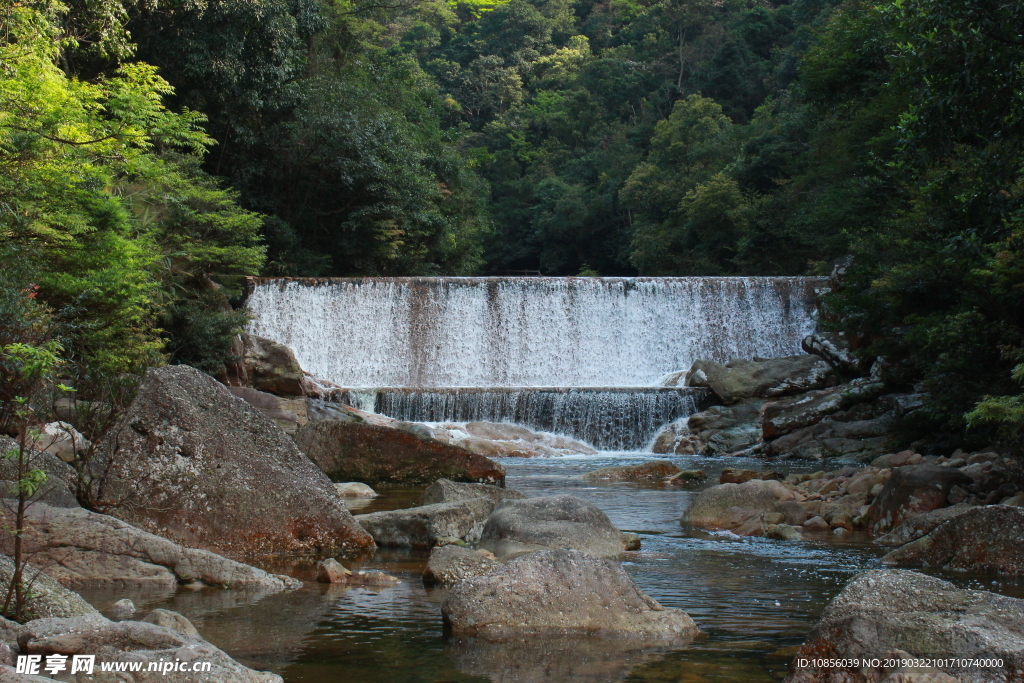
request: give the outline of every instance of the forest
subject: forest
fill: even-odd
[[[997,442],[1020,451],[1024,427],[1024,4],[1010,0],[162,0],[2,0],[0,9],[0,400],[8,401],[44,350],[83,396],[102,392],[153,364],[186,363],[213,374],[222,372],[246,313],[232,308],[246,276],[549,275],[828,275],[838,263],[844,278],[823,300],[823,323],[846,336],[863,359],[884,358],[888,383],[918,390],[926,402],[903,427],[909,439],[929,434],[940,447]]]

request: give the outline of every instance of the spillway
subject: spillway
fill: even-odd
[[[815,290],[824,280],[799,277],[583,278],[507,277],[492,278],[419,277],[415,278],[261,279],[253,281],[246,304],[254,316],[248,332],[290,345],[305,371],[349,389],[346,400],[363,408],[408,421],[505,421],[569,435],[605,449],[630,450],[641,448],[661,425],[699,410],[708,396],[692,390],[656,388],[659,379],[670,371],[687,369],[694,360],[767,357],[800,353],[800,342],[815,326]]]
[[[428,278],[266,279],[254,284],[247,306],[256,315],[248,331],[289,345],[306,371],[345,387],[516,387],[539,386],[581,387],[648,386],[670,371],[688,368],[695,358],[726,360],[733,357],[776,356],[799,353],[799,341],[814,328],[814,288],[822,282],[816,278]]]

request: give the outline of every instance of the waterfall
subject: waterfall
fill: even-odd
[[[687,369],[696,358],[724,361],[734,357],[776,356],[800,353],[800,340],[814,328],[814,288],[823,282],[815,278],[427,278],[271,279],[256,281],[247,303],[254,316],[248,332],[290,345],[305,371],[345,387],[623,387],[652,385],[668,371]]]
[[[348,389],[340,399],[362,409],[416,422],[511,422],[580,439],[604,450],[640,450],[661,426],[704,408],[709,397],[705,390],[654,386],[667,372],[687,369],[698,358],[724,361],[736,357],[769,357],[800,353],[800,340],[815,328],[814,292],[823,279],[794,277],[762,278],[477,278],[421,277],[417,278],[263,279],[254,281],[247,304],[253,316],[248,332],[290,345],[305,371]]]
[[[603,450],[640,450],[650,442],[660,427],[679,418],[690,415],[706,406],[709,392],[703,389],[677,388],[574,388],[530,387],[524,388],[379,389],[373,392],[372,411],[402,420],[426,422],[509,422],[523,425],[532,429],[567,435]],[[345,402],[370,407],[366,399],[368,392],[352,391],[340,398]]]

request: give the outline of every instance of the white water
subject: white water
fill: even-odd
[[[600,450],[621,451],[643,450],[665,424],[694,413],[707,401],[707,391],[700,389],[662,389],[638,387],[634,389],[582,388],[561,389],[549,388],[461,389],[383,389],[375,392],[374,411],[397,419],[421,422],[503,422],[521,424],[531,429],[567,435],[587,443]]]
[[[623,387],[652,385],[667,372],[688,368],[697,358],[724,361],[735,357],[776,356],[800,353],[800,340],[814,329],[813,290],[822,280],[810,278],[376,278],[312,280],[264,280],[255,285],[247,304],[255,316],[248,332],[290,345],[305,371],[345,387]]]

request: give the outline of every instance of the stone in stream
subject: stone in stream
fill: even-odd
[[[957,469],[925,464],[895,468],[891,476],[872,504],[867,514],[869,526],[876,532],[885,532],[899,525],[904,519],[919,514],[928,512],[947,505],[949,492],[955,486],[968,486],[973,483],[971,478]]]
[[[428,562],[423,574],[423,583],[428,586],[439,585],[443,586],[451,585],[468,578],[488,573],[501,564],[496,560],[495,556],[487,551],[475,550],[454,545],[446,545],[433,548]]]
[[[158,608],[149,612],[141,621],[146,623],[150,623],[170,629],[182,635],[189,636],[199,636],[199,632],[189,620],[178,612]]]
[[[98,480],[94,493],[100,500],[111,501],[110,513],[145,530],[186,545],[229,554],[340,552],[373,548],[372,538],[356,524],[329,479],[298,449],[292,439],[254,407],[230,394],[223,385],[192,367],[177,365],[147,370],[133,403],[104,439],[101,462],[95,463]]]
[[[753,479],[740,484],[720,484],[701,491],[692,500],[680,520],[681,524],[707,530],[728,530],[740,535],[763,535],[768,525],[762,517],[778,511],[785,520],[785,511],[780,512],[780,505],[795,499],[796,495],[780,481]]]
[[[132,600],[126,598],[116,601],[111,608],[107,612],[111,618],[119,620],[127,619],[134,615],[136,611],[136,608]]]
[[[210,586],[255,589],[274,592],[296,587],[298,582],[286,576],[275,576],[262,570],[202,549],[188,548],[137,528],[119,519],[80,508],[60,508],[34,502],[26,512],[28,522],[24,540],[30,563],[65,586],[72,588],[118,585],[122,586],[173,587],[188,583]],[[0,549],[12,553],[11,539],[6,533],[0,539]],[[13,525],[13,515],[0,509],[0,518]]]
[[[611,560],[598,558],[577,550],[560,549],[533,553],[516,558],[486,574],[461,581],[452,588],[442,607],[445,628],[454,635],[476,637],[488,640],[501,640],[526,636],[602,636],[623,639],[688,642],[699,634],[699,629],[683,610],[665,608],[641,591],[619,564]]]
[[[602,481],[614,482],[625,481],[663,481],[678,474],[681,470],[671,462],[666,460],[656,460],[635,465],[606,467],[581,475],[584,480],[593,482]]]
[[[441,479],[437,480],[426,489],[418,500],[420,506],[461,501],[484,497],[496,502],[508,499],[522,499],[526,497],[517,490],[487,484],[454,482],[448,479]]]
[[[969,508],[951,516],[937,525],[925,535],[895,549],[882,558],[882,564],[893,566],[923,566],[974,572],[994,572],[1002,574],[1017,575],[1024,573],[1024,509],[1006,505],[994,505]]]
[[[14,637],[21,654],[45,656],[56,654],[67,656],[69,663],[74,655],[95,655],[96,680],[130,680],[134,683],[158,683],[172,679],[184,683],[282,683],[283,679],[275,674],[256,671],[241,665],[222,651],[197,635],[184,633],[156,623],[137,621],[110,621],[96,614],[66,618],[39,618],[20,626],[12,625],[4,630],[6,637]],[[130,678],[106,677],[99,673],[102,662],[142,662],[141,671],[132,673]],[[169,674],[160,670],[159,662],[209,662],[211,669],[207,672],[182,671]],[[33,681],[36,677],[21,677],[10,666],[0,666],[0,680],[21,683]],[[149,663],[157,664],[156,670],[149,670]],[[54,679],[39,677],[40,682]]]
[[[942,673],[962,681],[1017,681],[1024,677],[1024,601],[984,591],[960,589],[946,581],[906,570],[875,570],[857,574],[829,604],[796,655],[785,683],[875,683],[882,680],[901,681],[948,680],[937,676],[933,678],[889,678],[895,671],[883,669],[885,658],[939,658]],[[980,668],[972,665],[970,659],[1001,659],[1001,665],[993,668]],[[858,662],[865,660],[879,660],[882,667],[862,667]],[[829,661],[850,661],[850,666],[833,666]]]
[[[457,538],[468,543],[474,543],[479,540],[485,523],[495,506],[495,501],[488,498],[472,498],[472,499],[359,515],[354,518],[373,538],[379,547],[395,547],[431,548],[443,539]]]
[[[374,424],[328,420],[308,423],[295,434],[295,441],[306,455],[333,480],[366,482],[369,486],[383,483],[411,485],[432,483],[441,477],[456,481],[503,484],[505,475],[502,465],[460,447],[405,430]]]
[[[361,482],[346,482],[344,483],[335,483],[334,486],[339,496],[345,498],[373,498],[378,496],[377,492],[372,489],[369,485]]]
[[[598,557],[618,557],[625,549],[625,540],[620,532],[599,508],[577,497],[565,494],[517,500],[506,500],[496,507],[484,525],[479,543],[480,547],[490,551],[500,558],[505,558],[518,554],[556,548],[573,548]]]

